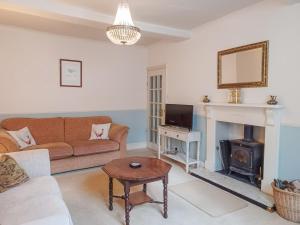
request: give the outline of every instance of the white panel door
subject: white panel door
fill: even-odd
[[[165,107],[166,85],[165,86],[166,78],[166,66],[158,66],[152,67],[147,69],[148,75],[147,89],[148,97],[148,136],[147,141],[148,139],[148,147],[154,149],[158,149],[158,126],[164,124],[165,120]]]

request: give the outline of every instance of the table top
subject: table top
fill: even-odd
[[[102,168],[104,172],[108,174],[110,177],[122,180],[134,181],[138,181],[149,180],[159,178],[164,176],[168,173],[172,166],[168,163],[156,158],[144,157],[129,157],[113,160],[108,163]],[[139,162],[142,166],[139,168],[132,168],[128,165],[133,162]]]

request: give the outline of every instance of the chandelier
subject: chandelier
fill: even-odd
[[[115,20],[112,26],[107,27],[106,34],[110,41],[118,45],[132,45],[134,44],[140,39],[141,35],[140,30],[138,27],[134,26],[131,16],[128,2],[125,0],[121,0],[121,2],[119,3],[117,12]]]

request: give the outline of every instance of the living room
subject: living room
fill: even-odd
[[[158,1],[58,0],[37,1],[3,0],[0,4],[1,94],[0,129],[0,193],[0,225],[27,224],[127,224],[147,224],[290,224],[300,222],[299,165],[300,152],[297,143],[300,137],[300,109],[296,101],[300,79],[298,75],[298,60],[300,29],[300,0],[195,1],[163,0]],[[251,49],[261,49],[259,81],[234,85],[222,83],[222,75],[225,76],[224,57]],[[221,142],[247,138],[263,144],[264,152],[255,171],[244,173],[232,165],[226,166],[226,148],[222,148]],[[8,179],[4,155],[11,155],[25,172],[23,181],[6,190],[3,179]],[[163,126],[174,112],[188,110],[191,119],[185,130]],[[151,163],[144,159],[157,160],[155,178],[147,172],[149,183],[140,183],[136,186],[124,179],[146,169]],[[129,23],[119,30],[114,22],[120,2],[129,7],[134,25]],[[133,200],[125,194],[141,190],[146,194],[142,201],[162,204],[143,204],[133,208]],[[14,138],[23,127],[33,143],[24,147]],[[123,28],[135,39],[115,44]],[[97,129],[107,129],[105,135],[107,140],[88,140],[102,138],[98,136]],[[141,168],[130,168],[126,160],[136,156],[133,165]],[[179,150],[187,158],[178,159],[175,155]],[[126,161],[113,165],[113,159]],[[33,200],[35,194],[46,196]],[[275,178],[277,187],[270,185]],[[57,195],[54,200],[48,195]],[[190,155],[194,161],[189,161]]]

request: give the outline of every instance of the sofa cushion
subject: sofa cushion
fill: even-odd
[[[25,127],[21,129],[16,131],[7,131],[15,140],[18,144],[21,149],[23,149],[30,146],[36,145],[36,142],[33,137],[28,127]]]
[[[97,116],[95,117],[83,117],[65,118],[65,141],[68,142],[78,140],[88,140],[90,137],[92,126],[92,124],[99,124],[112,123],[112,121],[110,117],[104,116]]]
[[[119,150],[119,143],[116,142],[111,140],[89,140],[85,141],[72,141],[68,143],[73,147],[75,156],[87,155],[91,154],[102,153],[106,152],[115,151]]]
[[[63,142],[64,140],[64,119],[62,118],[10,118],[2,121],[1,124],[2,128],[12,131],[18,130],[25,127],[28,127],[37,144],[43,144],[55,142]]]
[[[29,199],[23,202],[19,202],[13,206],[3,207],[0,212],[0,224],[3,225],[38,225],[46,224],[49,225],[71,225],[72,221],[68,210],[65,204],[61,198],[57,196],[50,195],[46,196],[37,196],[34,198]]]
[[[23,202],[28,200],[29,199],[34,198],[40,196],[46,196],[51,195],[61,197],[61,193],[58,185],[54,177],[48,176],[44,176],[40,177],[32,178],[29,181],[19,186],[10,189],[0,195],[0,208],[8,207],[12,207],[20,202]]]
[[[7,189],[15,187],[29,180],[29,176],[26,173],[11,156],[5,154],[0,156],[0,193],[1,193],[7,190]]]
[[[31,146],[27,148],[23,149],[25,150],[44,149],[48,149],[49,151],[50,160],[54,160],[61,159],[65,158],[70,157],[73,155],[73,148],[69,144],[62,142],[54,142],[56,143],[51,143],[39,145]]]
[[[111,125],[111,123],[106,123],[108,124],[92,124],[91,135],[89,140],[100,140],[109,139],[109,132]]]

